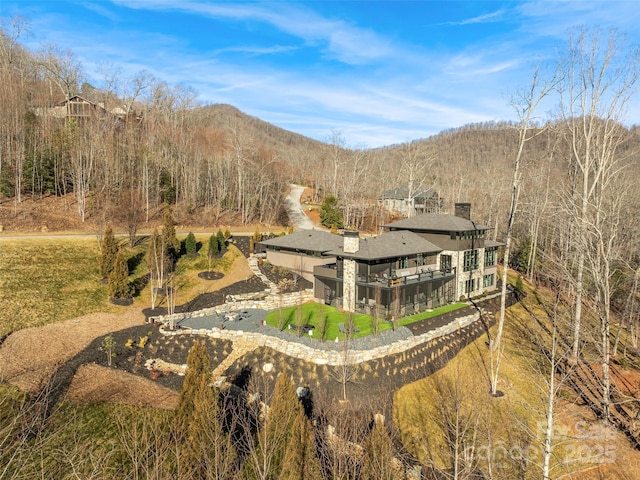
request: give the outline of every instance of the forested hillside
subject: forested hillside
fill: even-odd
[[[330,194],[335,197],[346,227],[376,232],[390,217],[375,201],[383,190],[405,185],[413,192],[420,186],[434,188],[443,200],[443,211],[450,212],[455,202],[471,202],[473,220],[492,226],[494,239],[509,242],[509,261],[534,280],[542,269],[561,266],[571,295],[583,296],[582,289],[592,285],[589,276],[607,276],[607,293],[594,291],[600,301],[629,304],[630,287],[637,288],[639,207],[640,130],[624,124],[627,105],[637,89],[638,69],[628,67],[627,57],[638,53],[613,35],[608,46],[589,42],[588,32],[579,37],[552,74],[533,78],[531,88],[510,98],[519,121],[467,125],[426,138],[374,150],[350,148],[340,131],[330,132],[324,142],[312,140],[251,117],[228,105],[200,105],[190,87],[172,86],[144,71],[130,77],[118,76],[116,68],[104,68],[100,86],[89,85],[74,53],[48,46],[38,51],[27,50],[19,43],[28,25],[19,18],[2,30],[0,56],[2,99],[0,106],[0,194],[5,207],[0,224],[19,224],[24,203],[46,203],[48,198],[65,198],[66,214],[94,227],[111,222],[130,233],[144,227],[166,204],[183,213],[182,224],[216,225],[287,224],[281,205],[290,181],[312,186],[318,203]],[[553,115],[535,110],[540,100],[557,104]]]
[[[534,419],[545,421],[542,437],[544,461],[536,466],[509,464],[498,478],[533,477],[532,471],[549,479],[553,425],[563,398],[576,398],[582,369],[593,378],[592,389],[580,398],[601,418],[633,436],[633,421],[621,426],[615,418],[637,418],[640,405],[633,392],[622,393],[610,376],[615,364],[631,368],[640,366],[640,137],[640,128],[626,124],[626,111],[640,84],[640,52],[612,34],[609,42],[593,42],[587,31],[575,39],[552,73],[533,78],[530,86],[510,99],[518,120],[469,125],[403,144],[376,149],[353,148],[339,131],[328,132],[324,142],[309,139],[249,116],[229,105],[201,105],[190,87],[170,85],[144,71],[130,77],[120,76],[115,68],[104,68],[101,80],[90,85],[74,53],[49,46],[33,52],[20,44],[27,25],[19,18],[0,31],[0,225],[18,230],[31,209],[51,203],[88,231],[101,231],[108,222],[135,238],[136,231],[161,220],[164,206],[178,212],[181,224],[207,226],[287,225],[282,203],[291,181],[309,186],[318,204],[331,195],[346,227],[376,233],[392,217],[376,201],[384,190],[405,185],[413,193],[420,187],[432,187],[443,200],[443,212],[451,212],[454,202],[470,202],[472,220],[493,227],[492,238],[504,244],[502,265],[514,267],[514,291],[530,295],[517,316],[513,313],[509,342],[531,349],[509,354],[523,364],[535,357],[536,365],[515,374],[511,363],[511,377],[536,381],[544,400]],[[453,443],[440,448],[447,460],[442,475],[449,474],[460,463],[467,475],[450,475],[457,478],[492,478],[493,465],[460,454],[466,442],[474,445],[479,425],[486,421],[487,444],[495,440],[491,419],[481,420],[473,406],[481,404],[456,377],[429,388],[442,394],[440,406],[453,406],[431,422],[441,421],[442,437]],[[488,382],[495,398],[505,346],[500,343],[505,320],[504,299],[496,330],[478,349],[477,377],[486,376],[472,394],[484,398]],[[413,456],[428,464],[432,451],[422,445],[421,433],[399,424],[403,441]],[[445,422],[466,409],[469,424],[463,432]],[[196,398],[189,399],[197,415],[218,415],[213,405],[202,403],[202,411],[195,410]],[[357,478],[371,451],[350,474],[340,478]],[[185,429],[178,432],[202,441],[205,433]],[[552,114],[544,114],[539,105],[542,100],[553,104]],[[288,429],[292,427],[297,410],[281,407],[290,414]],[[502,284],[506,295],[506,268]],[[209,448],[203,440],[197,448]],[[523,278],[532,286],[525,290]],[[383,478],[374,473],[365,478]]]

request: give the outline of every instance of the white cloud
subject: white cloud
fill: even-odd
[[[498,22],[504,20],[507,15],[507,10],[503,9],[498,10],[498,11],[466,19],[460,21],[456,21],[446,22],[446,24],[451,25],[464,25],[485,23],[489,23]]]
[[[384,58],[390,54],[389,41],[372,30],[363,29],[352,25],[344,21],[325,18],[299,4],[286,2],[262,4],[258,3],[232,3],[228,4],[191,1],[176,2],[164,0],[113,0],[116,4],[136,9],[149,9],[174,10],[217,18],[240,20],[251,20],[267,23],[285,33],[301,39],[307,44],[320,46],[325,48],[327,56],[347,64],[365,64],[377,59]]]

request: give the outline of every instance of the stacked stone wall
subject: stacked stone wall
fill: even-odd
[[[211,329],[163,331],[164,335],[177,335],[184,334],[203,335],[218,339],[225,339],[233,341],[240,340],[253,343],[257,347],[267,347],[289,356],[320,365],[336,366],[346,364],[357,364],[403,353],[432,341],[452,335],[461,330],[465,329],[478,320],[480,314],[476,313],[455,320],[446,325],[423,334],[371,349],[363,350],[349,349],[347,355],[342,351],[315,349],[299,343],[293,337],[290,341],[274,337],[267,334],[215,328]],[[244,308],[255,308],[253,307],[240,307]],[[445,344],[442,348],[447,348]]]

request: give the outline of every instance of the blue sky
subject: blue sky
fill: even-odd
[[[145,69],[171,85],[183,84],[196,90],[201,103],[227,103],[275,125],[324,141],[335,131],[341,132],[349,147],[377,147],[426,137],[441,131],[471,123],[515,118],[507,99],[514,91],[527,85],[534,64],[554,61],[565,46],[572,27],[616,28],[633,42],[640,42],[640,9],[637,1],[460,1],[238,2],[199,0],[0,0],[0,13],[4,21],[17,13],[29,18],[31,35],[21,41],[34,51],[49,42],[74,51],[91,83],[100,87],[100,65],[108,64],[120,66],[124,78]],[[640,123],[637,109],[631,109],[627,123]]]

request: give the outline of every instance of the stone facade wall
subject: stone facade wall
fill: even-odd
[[[343,264],[343,308],[348,311],[352,312],[355,311],[356,303],[356,262],[352,259],[344,259]]]
[[[485,289],[483,286],[484,264],[484,248],[477,248],[478,252],[478,268],[470,272],[468,271],[464,271],[464,251],[450,251],[444,250],[441,254],[451,255],[452,261],[452,267],[456,267],[456,301],[462,296],[471,297],[481,294],[486,291],[492,290],[495,287],[489,287]],[[469,294],[466,293],[465,288],[465,282],[470,279],[474,279],[474,290]]]

